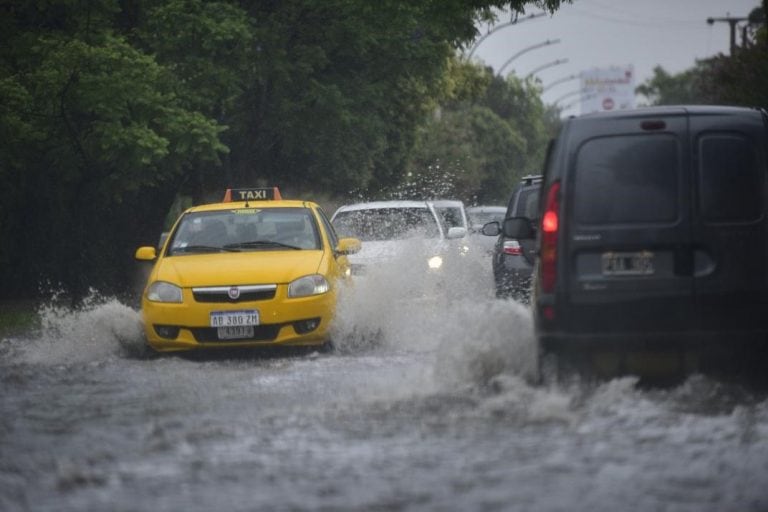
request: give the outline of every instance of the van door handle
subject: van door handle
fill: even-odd
[[[703,248],[698,248],[693,251],[694,259],[694,266],[693,277],[702,277],[713,274],[717,266],[715,259],[709,251]]]

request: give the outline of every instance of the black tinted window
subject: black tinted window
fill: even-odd
[[[757,160],[757,154],[753,145],[749,140],[738,135],[724,134],[702,136],[699,141],[699,156],[700,168],[699,183],[701,198],[700,207],[703,218],[707,221],[715,222],[734,221],[748,221],[757,219],[761,215],[762,209],[761,195],[762,189],[762,181]]]
[[[539,187],[526,188],[521,191],[518,200],[514,216],[525,217],[532,219],[538,219],[538,209]]]
[[[642,223],[671,222],[677,218],[679,160],[678,147],[675,137],[668,135],[642,135],[609,137],[590,140],[582,146],[577,155],[575,177],[574,215],[577,221],[586,224]]]

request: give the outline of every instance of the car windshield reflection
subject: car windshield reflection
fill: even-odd
[[[169,255],[179,255],[199,253],[277,250],[320,250],[320,241],[316,225],[309,210],[304,208],[247,208],[236,210],[224,210],[201,212],[193,212],[186,214],[179,224],[174,234],[169,247]]]

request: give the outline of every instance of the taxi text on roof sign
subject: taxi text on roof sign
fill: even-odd
[[[244,201],[273,200],[281,200],[281,196],[278,187],[264,187],[262,188],[249,188],[227,189],[224,197],[223,202]]]

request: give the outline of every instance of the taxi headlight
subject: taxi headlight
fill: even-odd
[[[438,269],[442,266],[443,262],[443,260],[441,256],[437,255],[432,257],[428,260],[428,265],[430,269]]]
[[[315,274],[313,275],[304,276],[293,281],[289,284],[288,291],[288,297],[294,298],[297,297],[302,297],[326,293],[330,287],[328,281],[321,275]]]
[[[162,281],[156,281],[149,286],[147,293],[147,299],[154,302],[177,303],[182,303],[182,289],[174,284]]]

